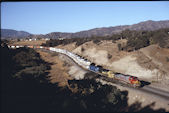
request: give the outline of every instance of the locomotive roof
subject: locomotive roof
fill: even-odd
[[[127,75],[120,73],[114,73],[116,74],[120,74],[125,76],[129,76],[135,78],[139,78],[131,75]]]

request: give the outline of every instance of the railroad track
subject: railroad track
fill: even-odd
[[[156,88],[154,88],[148,85],[143,86],[140,88],[135,88],[131,87],[127,84],[124,84],[122,83],[107,77],[100,73],[95,72],[85,68],[82,66],[81,66],[77,63],[76,62],[76,61],[69,56],[65,54],[57,52],[57,53],[62,54],[68,57],[78,66],[82,69],[88,71],[89,71],[97,75],[97,78],[104,80],[108,82],[110,82],[114,84],[116,84],[122,86],[126,88],[129,88],[143,92],[149,93],[150,95],[154,95],[154,96],[162,98],[168,102],[168,106],[169,104],[169,93],[168,91],[164,91]],[[46,52],[54,53],[56,51],[47,50],[42,48],[39,50],[42,50]],[[145,82],[144,80],[143,82]]]
[[[124,86],[133,87],[132,85],[128,84],[127,84],[124,82],[120,82],[117,80],[115,80],[111,78],[109,78],[104,74],[90,70],[85,68],[77,63],[75,63],[77,62],[73,60],[75,59],[73,59],[67,55],[62,53],[57,52],[60,54],[65,55],[63,56],[68,56],[73,62],[76,66],[77,65],[84,70],[90,72],[94,73],[98,76],[96,77],[106,81],[117,84],[124,87]],[[47,50],[45,49],[41,49],[46,52],[55,53],[54,51]]]
[[[70,58],[70,60],[71,58],[73,62],[77,65],[84,70],[89,71],[97,75],[96,79],[97,78],[104,80],[108,82],[112,82],[111,83],[119,85],[126,88],[130,88],[136,90],[137,90],[148,93],[155,96],[160,97],[168,101],[169,103],[169,92],[165,91],[155,88],[152,87],[147,85],[143,86],[140,88],[134,88],[127,84],[122,84],[124,83],[119,82],[116,80],[114,80],[105,76],[104,74],[98,73],[87,69],[79,65],[77,64],[79,63],[77,63],[70,57],[64,54],[62,55],[64,55]],[[52,52],[50,50],[46,50],[44,51],[48,51]],[[62,54],[63,53],[60,53],[58,54]],[[144,80],[143,82],[145,82]]]

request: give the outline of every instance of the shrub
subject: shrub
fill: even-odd
[[[81,51],[81,52],[85,51],[85,50],[82,46]]]
[[[51,54],[52,57],[57,56],[60,54],[56,52],[55,52]]]
[[[169,62],[169,57],[166,57],[166,61]]]
[[[118,45],[118,50],[121,51],[122,49],[121,44],[119,42],[118,44],[117,47]]]
[[[95,39],[94,41],[93,39],[93,43],[98,44],[99,44],[100,40],[99,39]]]
[[[113,58],[112,57],[111,53],[110,55],[109,53],[107,57],[109,58],[107,59],[109,59]]]

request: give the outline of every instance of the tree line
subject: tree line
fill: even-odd
[[[118,45],[119,48],[120,46],[120,50],[124,50],[129,51],[137,50],[144,47],[148,46],[152,44],[158,44],[160,47],[165,48],[169,48],[169,28],[164,28],[166,29],[161,29],[153,31],[134,31],[128,30],[128,29],[121,32],[122,33],[115,34],[111,36],[104,36],[100,37],[98,36],[94,36],[86,38],[72,38],[60,40],[56,39],[52,39],[48,41],[47,42],[42,44],[42,46],[51,46],[51,47],[60,45],[64,45],[76,42],[76,46],[78,46],[82,45],[82,44],[87,42],[92,41],[96,44],[98,44],[103,40],[109,40],[113,42],[120,39],[127,39],[127,43],[125,47],[121,47],[121,45]]]

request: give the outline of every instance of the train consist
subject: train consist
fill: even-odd
[[[109,70],[105,69],[101,66],[97,66],[93,63],[92,63],[86,59],[83,58],[78,55],[75,54],[63,49],[55,48],[51,47],[35,46],[10,46],[10,48],[14,48],[25,47],[34,48],[38,49],[43,48],[47,50],[58,52],[64,54],[65,54],[70,57],[79,65],[84,68],[99,74],[107,77],[122,83],[127,84],[131,86],[137,88],[135,87],[140,87],[141,85],[141,84],[140,80],[136,77],[129,75],[127,75],[119,73],[113,72]]]
[[[128,85],[136,88],[141,87],[141,83],[139,79],[136,77],[129,75],[127,75],[119,73],[113,72],[109,70],[105,69],[100,66],[96,66],[93,62],[89,67],[90,70],[96,72],[97,73],[101,73],[99,74],[104,75],[108,77],[118,81],[125,84],[129,84]]]

